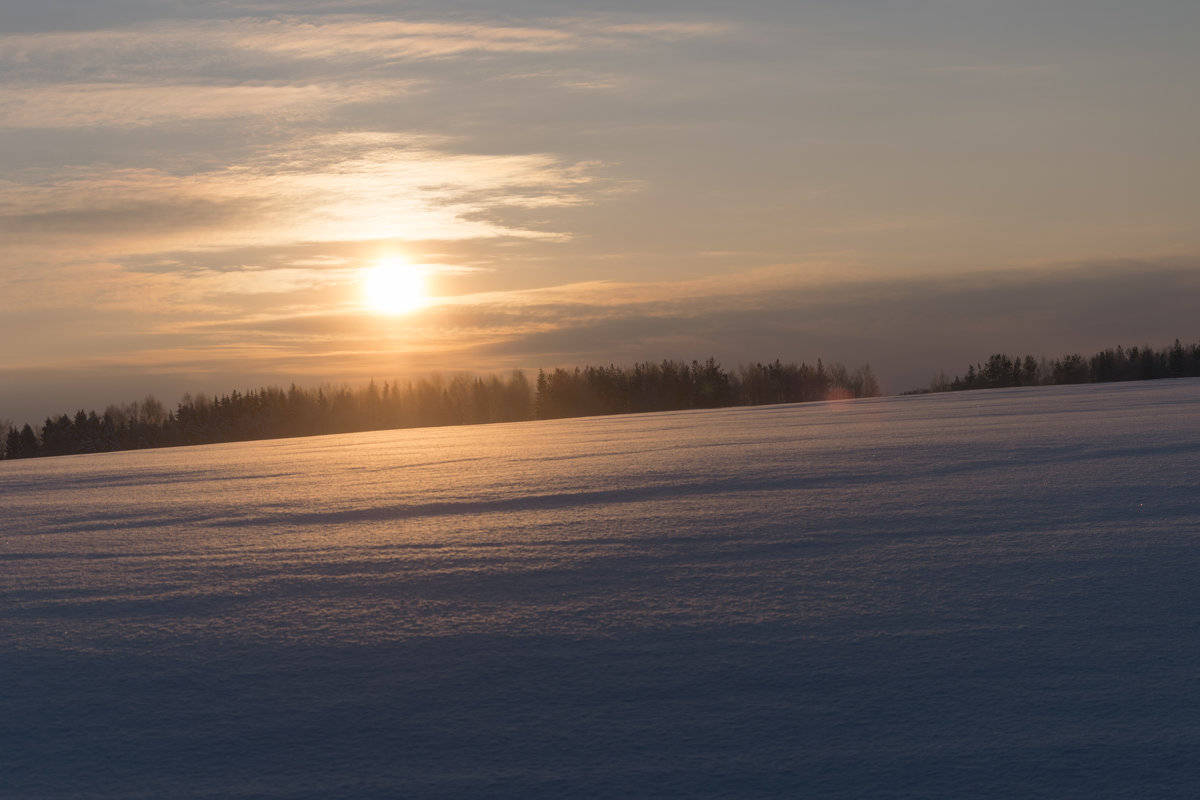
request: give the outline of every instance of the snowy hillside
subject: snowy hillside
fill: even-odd
[[[1186,797],[1200,780],[1200,380],[1190,379],[387,432],[0,463],[0,797],[83,798]]]

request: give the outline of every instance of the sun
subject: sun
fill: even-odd
[[[390,258],[379,262],[374,266],[364,270],[363,287],[366,302],[373,309],[382,314],[397,315],[412,312],[420,309],[428,304],[424,276],[421,270],[400,259]]]

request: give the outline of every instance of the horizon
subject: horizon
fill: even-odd
[[[194,2],[182,10],[140,0],[66,1],[0,10],[0,333],[9,344],[0,360],[0,419],[32,423],[57,409],[100,409],[154,395],[163,401],[269,385],[354,385],[440,373],[487,373],[712,357],[731,369],[747,359],[871,364],[886,394],[916,389],[1000,351],[1046,357],[1196,339],[1195,298],[1200,290],[1200,161],[1194,155],[1200,108],[1180,101],[1200,80],[1197,5],[1161,0],[1133,8],[1075,0],[980,7],[922,0],[899,7],[869,2],[608,4],[602,13],[582,3],[413,3],[305,1],[286,13],[265,2]]]
[[[610,366],[625,369],[633,367],[634,363],[620,364],[610,363],[560,365],[533,370],[518,368],[488,372],[461,370],[443,370],[403,377],[383,378],[374,377],[351,380],[304,383],[293,381],[288,384],[277,383],[231,386],[211,391],[200,389],[185,391],[175,398],[161,397],[150,391],[141,396],[109,401],[89,406],[82,404],[60,410],[36,412],[28,419],[0,418],[0,431],[6,424],[17,430],[27,423],[37,430],[44,420],[56,420],[63,416],[73,417],[79,411],[94,412],[102,416],[112,407],[121,408],[151,400],[162,404],[165,410],[172,413],[181,405],[201,396],[211,400],[239,393],[244,394],[268,390],[287,390],[293,387],[307,393],[315,391],[348,389],[357,392],[373,384],[380,387],[389,385],[396,389],[403,387],[409,389],[422,381],[440,385],[460,377],[472,378],[505,377],[519,371],[526,379],[543,372],[550,373],[558,369],[573,370]],[[900,390],[880,390],[879,396],[894,396],[949,391],[947,382],[943,388],[934,388],[939,382],[957,380],[966,375],[968,370],[982,365],[988,360],[981,358],[967,364],[961,375],[957,372],[935,374],[925,384]],[[1074,355],[1082,355],[1085,361],[1097,353],[1045,355],[997,353],[1018,358],[1033,356],[1044,372],[1052,361]],[[777,359],[744,360],[732,365],[716,363],[734,377],[747,367],[781,361]],[[825,366],[868,370],[874,379],[875,367],[868,363],[860,365],[849,365],[819,358],[808,366],[816,366],[818,362],[824,362]],[[664,359],[679,364],[702,363],[701,359]],[[1135,345],[1126,348],[1122,345],[1104,349],[1129,352]],[[1148,345],[1143,349],[1166,353],[1168,347],[1158,348]],[[787,366],[803,366],[808,362],[787,362]],[[1052,383],[1031,384],[1035,386],[1062,385]],[[1146,380],[1122,378],[1117,380]],[[1194,347],[1189,341],[1187,348]],[[995,387],[971,387],[976,388],[999,388]],[[1180,343],[1180,338],[1176,337],[1175,342]],[[656,364],[661,362],[638,362]]]

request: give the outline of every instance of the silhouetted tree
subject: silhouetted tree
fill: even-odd
[[[1200,376],[1200,342],[1186,346],[1177,338],[1171,347],[1158,351],[1148,347],[1110,348],[1086,358],[1077,353],[1050,361],[1043,358],[1040,363],[1030,355],[1014,360],[1002,353],[992,355],[986,364],[969,365],[964,377],[955,377],[947,387],[944,380],[931,382],[930,391],[993,388],[1005,386],[1145,380],[1175,377]]]
[[[36,432],[27,422],[18,432],[15,428],[10,429],[6,437],[5,450],[5,458],[12,459],[32,458],[43,455]]]
[[[20,432],[16,427],[7,426],[5,432],[3,458],[8,459],[15,459],[21,457],[19,454],[21,449],[20,438]]]

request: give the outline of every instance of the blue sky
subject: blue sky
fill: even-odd
[[[1200,5],[1181,2],[981,2],[595,3],[127,2],[24,3],[0,13],[0,333],[9,344],[0,360],[0,416],[16,421],[155,394],[171,404],[185,391],[220,392],[257,385],[396,378],[433,371],[492,370],[714,355],[728,366],[756,359],[870,361],[888,390],[908,390],[998,350],[1046,354],[1195,338],[1200,167],[1197,157]],[[366,269],[389,257],[420,266],[432,297],[425,309],[401,316],[379,315],[363,298]]]

